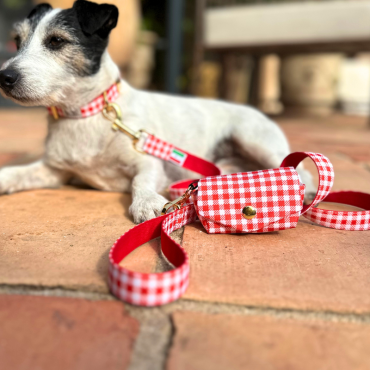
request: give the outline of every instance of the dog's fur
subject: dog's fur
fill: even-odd
[[[25,20],[15,25],[15,38],[19,46],[18,54],[3,65],[2,70],[14,70],[20,75],[13,89],[2,88],[2,94],[23,105],[30,106],[58,106],[71,115],[111,86],[119,77],[119,71],[106,51],[109,32],[117,25],[118,9],[110,4],[99,5],[82,0],[78,0],[70,10],[53,9],[47,4],[38,5]],[[131,141],[126,135],[112,130],[110,124],[100,113],[92,117],[83,119],[61,119],[56,121],[50,116],[44,157],[38,162],[24,166],[6,167],[0,170],[0,194],[38,188],[53,188],[61,186],[75,176],[97,189],[109,191],[132,192],[133,200],[130,211],[137,223],[157,216],[167,200],[160,194],[174,180],[195,177],[192,173],[151,156],[138,153],[133,148]],[[253,108],[204,99],[175,97],[135,90],[122,80],[122,92],[117,101],[122,111],[124,124],[136,130],[143,129],[189,152],[219,164],[225,172],[231,172],[278,167],[289,151],[287,140],[278,126]],[[301,167],[299,173],[306,186],[306,193],[314,191],[310,174]]]

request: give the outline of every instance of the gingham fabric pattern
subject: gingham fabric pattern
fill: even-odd
[[[173,212],[168,215],[163,223],[162,229],[165,234],[170,235],[174,231],[182,227],[183,226],[196,221],[198,217],[193,205],[188,205],[180,210]]]
[[[370,230],[370,194],[356,191],[338,191],[332,192],[324,199],[324,202],[330,203],[344,204],[364,209],[361,211],[336,211],[313,208],[309,209],[304,216],[310,220],[323,226],[341,230],[360,231]]]
[[[186,190],[186,188],[173,188],[171,187],[167,190],[169,190],[170,199],[173,200],[177,199],[178,198],[184,194]]]
[[[168,189],[170,200],[174,200],[182,196],[186,191],[191,183],[194,183],[194,179],[188,179],[184,180],[181,180],[171,184],[171,185]],[[189,198],[189,204],[192,203],[192,198]]]
[[[143,146],[143,150],[147,153],[152,155],[163,160],[168,161],[169,158],[174,147],[173,145],[166,142],[160,139],[159,139],[152,135],[148,135],[148,136]]]
[[[219,168],[211,162],[207,161],[180,149],[169,143],[150,134],[146,134],[145,140],[141,147],[143,151],[160,159],[170,162],[175,165],[179,166],[194,172],[199,173],[204,176],[217,176],[221,174],[221,172]],[[170,200],[174,200],[184,194],[189,184],[195,180],[182,180],[172,184],[169,187]]]
[[[306,153],[293,153],[283,160],[283,164],[294,162],[294,157],[298,155],[298,157],[303,154],[309,157],[314,161],[319,173],[319,184],[317,193],[313,201],[309,206],[305,206],[302,212],[303,216],[317,224],[330,228],[342,230],[359,231],[370,230],[370,210],[353,212],[343,211],[335,211],[313,208],[322,201],[332,202],[333,201],[345,204],[354,205],[358,207],[365,206],[369,207],[370,203],[370,195],[365,193],[346,191],[348,192],[336,192],[330,193],[334,180],[334,172],[333,167],[329,160],[321,154],[308,152]]]
[[[317,208],[312,208],[304,214],[305,217],[313,222],[326,227],[341,230],[357,231],[361,231],[370,230],[370,211],[359,211],[355,212],[345,211],[335,211],[325,210]]]
[[[104,94],[101,94],[90,103],[80,108],[79,114],[71,116],[67,114],[60,108],[56,107],[59,117],[66,118],[85,118],[90,117],[99,113],[103,110],[104,106]],[[106,92],[108,101],[111,102],[115,101],[119,95],[119,83],[114,83]],[[52,114],[52,108],[47,108],[51,116]]]
[[[317,168],[319,175],[319,183],[317,192],[315,197],[310,206],[305,210],[301,213],[303,214],[316,205],[320,202],[324,200],[330,192],[334,182],[334,170],[332,165],[328,158],[323,155],[318,153],[306,152],[305,154],[309,156],[314,162]]]
[[[286,218],[283,218],[276,222],[277,223],[267,225],[261,229],[256,231],[252,231],[252,233],[261,233],[270,232],[289,229],[294,228],[296,227],[299,220],[299,218],[301,214],[301,209],[300,211],[294,214],[293,214]],[[300,188],[300,196],[303,202],[305,191],[305,187],[303,184]]]
[[[199,218],[208,233],[239,233],[262,232],[291,228],[296,226],[303,202],[304,194],[304,187],[301,183],[297,172],[292,168],[280,168],[277,169],[227,175],[217,177],[201,179],[198,184],[198,191],[194,196],[194,202]],[[257,211],[256,217],[249,220],[243,217],[242,211],[245,206],[253,206]]]
[[[131,271],[119,265],[120,261],[115,259],[115,252],[119,249],[124,249],[131,237],[130,232],[131,230],[119,238],[113,246],[110,252],[109,259],[110,263],[109,268],[109,286],[112,293],[118,298],[131,304],[143,306],[156,306],[169,303],[177,299],[184,293],[188,286],[189,280],[189,262],[187,254],[180,245],[171,238],[169,234],[173,231],[187,224],[194,222],[198,218],[192,205],[172,213],[165,217],[161,225],[162,233],[162,242],[164,235],[171,239],[170,252],[185,255],[183,263],[176,268],[168,272],[152,274],[153,273],[140,273]],[[148,222],[139,225],[134,228],[146,229]]]

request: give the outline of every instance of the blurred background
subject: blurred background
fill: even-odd
[[[186,301],[164,309],[145,312],[127,308],[127,313],[140,321],[140,333],[134,345],[136,323],[124,326],[122,306],[109,310],[105,300],[108,252],[117,235],[133,225],[127,208],[131,201],[127,195],[87,193],[68,186],[58,191],[25,192],[0,199],[0,263],[0,326],[0,369],[98,369],[100,356],[115,362],[116,366],[103,365],[103,369],[125,368],[118,359],[133,353],[131,369],[164,369],[185,369],[369,369],[370,275],[369,233],[348,232],[315,227],[306,220],[299,223],[298,231],[276,233],[256,239],[234,237],[225,242],[222,235],[207,236],[192,224],[185,231],[184,246],[190,253],[192,281]],[[335,169],[334,190],[370,191],[370,0],[273,1],[259,0],[100,0],[118,5],[120,13],[119,24],[110,37],[109,52],[130,84],[141,89],[224,100],[256,106],[274,119],[287,135],[292,151],[320,152],[329,157]],[[46,108],[22,108],[0,97],[0,167],[30,163],[43,155],[47,124]],[[12,23],[26,16],[38,0],[0,0],[0,64],[15,53],[15,44],[9,37]],[[133,253],[124,266],[144,272],[158,271],[165,264],[155,257],[160,243],[156,240]],[[60,295],[31,303],[24,294]],[[53,7],[69,8],[74,0],[49,0]],[[85,293],[94,309],[63,297],[85,297]],[[20,292],[26,301],[1,298],[4,293]],[[311,160],[304,162],[318,183],[317,170]],[[344,210],[354,209],[326,203],[320,207]],[[69,368],[64,363],[77,363]]]
[[[120,20],[110,39],[110,52],[122,72],[122,76],[137,88],[197,96],[223,99],[234,102],[253,105],[270,115],[279,115],[287,113],[327,116],[336,112],[353,115],[367,116],[370,108],[370,0],[332,0],[310,1],[258,0],[112,0],[120,8]],[[15,53],[15,46],[9,35],[12,23],[26,16],[38,0],[0,0],[0,64]],[[72,6],[73,0],[51,0],[51,6],[65,8]],[[10,101],[0,98],[0,107],[13,105]]]

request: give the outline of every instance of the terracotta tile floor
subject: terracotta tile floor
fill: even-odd
[[[129,195],[66,187],[59,190],[38,190],[0,197],[0,368],[9,369],[114,369],[262,369],[370,369],[368,339],[370,331],[370,232],[348,232],[325,229],[302,219],[297,229],[266,235],[207,235],[198,224],[185,227],[183,242],[191,260],[191,284],[183,300],[159,309],[140,309],[111,300],[107,287],[107,256],[110,246],[118,236],[133,226],[127,210],[131,200]],[[366,119],[336,115],[325,119],[284,117],[277,120],[289,138],[293,151],[316,151],[327,155],[333,162],[336,174],[334,189],[350,189],[370,192],[370,130]],[[43,141],[46,134],[46,114],[44,110],[0,110],[0,165],[27,163],[42,155]],[[139,271],[159,271],[163,266],[157,256],[159,241],[153,241],[133,252],[123,263]],[[315,173],[313,166],[306,160],[308,169]],[[19,348],[27,347],[19,357]],[[42,294],[49,297],[29,297]]]

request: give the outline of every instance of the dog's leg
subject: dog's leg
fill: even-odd
[[[4,167],[0,171],[0,194],[8,194],[20,191],[41,188],[56,188],[67,182],[70,177],[69,173],[50,167],[41,160],[28,165]]]
[[[289,144],[283,133],[278,126],[268,121],[260,123],[254,130],[250,130],[250,122],[242,122],[235,126],[232,135],[234,140],[240,149],[240,155],[248,160],[252,158],[260,164],[262,169],[267,169],[278,168],[283,160],[290,152]],[[301,164],[297,167],[297,171],[301,178],[301,181],[306,185],[305,196],[305,201],[307,202],[313,199],[316,192],[316,188],[313,183],[312,176],[306,169],[305,171],[303,164]],[[254,135],[250,133],[253,132],[258,133]]]
[[[139,171],[132,181],[132,193],[133,201],[130,207],[130,212],[133,217],[135,223],[140,223],[160,215],[164,205],[168,200],[156,192],[163,189],[166,184],[167,179],[164,171],[163,164],[158,159],[147,157],[140,165]]]
[[[296,169],[300,177],[302,183],[306,185],[305,192],[305,203],[307,204],[311,203],[314,198],[317,191],[317,187],[315,186],[313,182],[313,178],[310,172],[304,168],[302,162]]]

